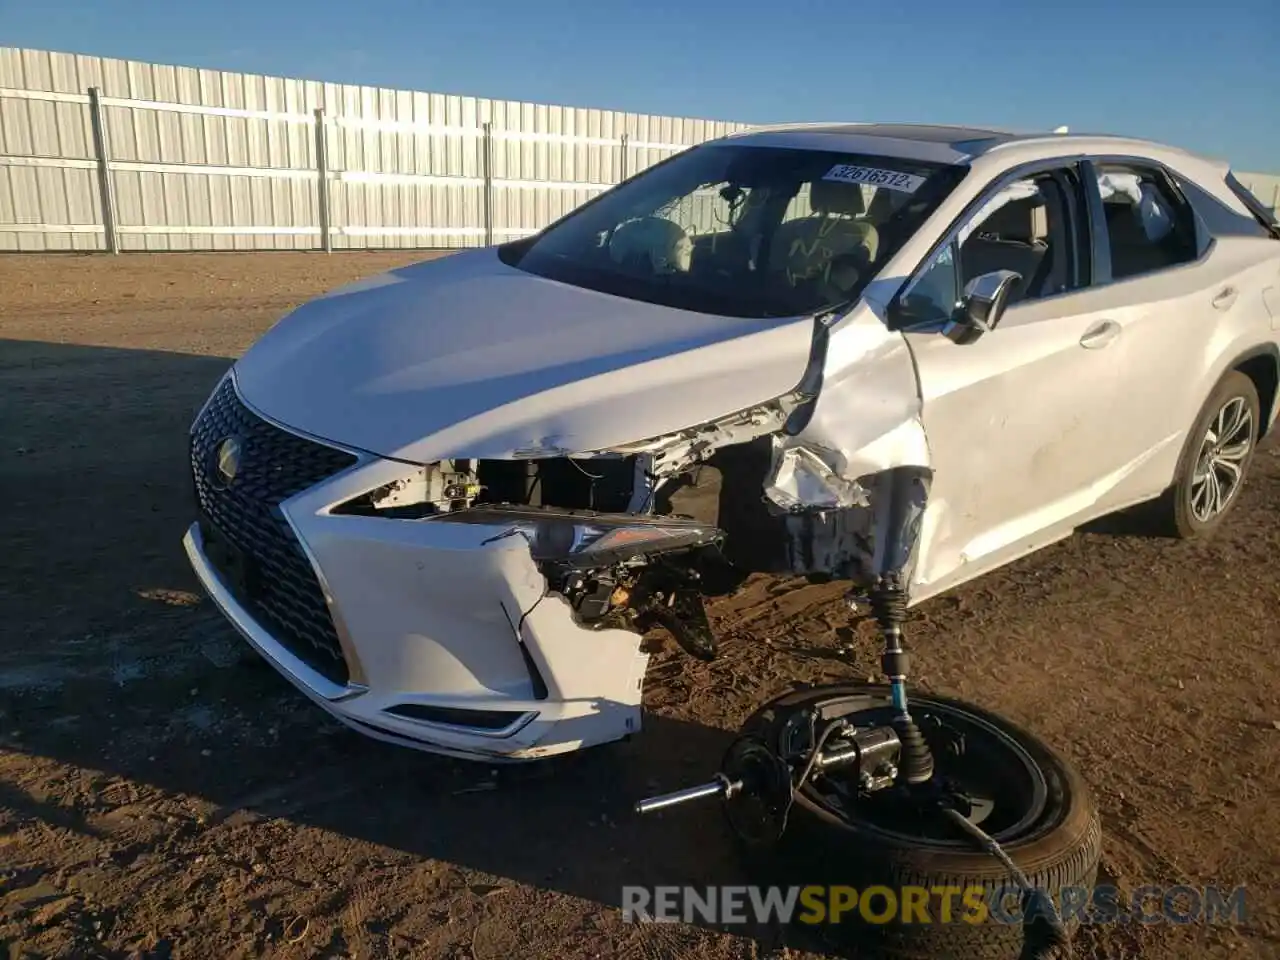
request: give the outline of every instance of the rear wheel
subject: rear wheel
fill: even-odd
[[[933,808],[894,788],[867,794],[835,773],[815,776],[799,791],[786,815],[786,828],[776,846],[742,842],[749,861],[764,884],[843,887],[846,909],[834,923],[828,911],[821,928],[829,939],[873,948],[884,956],[1015,960],[1029,940],[1046,936],[1048,916],[1024,900],[1006,866]],[[912,699],[912,713],[933,750],[937,779],[949,792],[966,798],[967,817],[996,839],[1033,886],[1061,909],[1064,889],[1077,899],[1094,883],[1100,855],[1101,831],[1095,806],[1080,776],[1040,739],[997,715],[950,698],[918,696]],[[855,684],[802,690],[776,699],[756,713],[742,730],[779,754],[795,754],[799,719],[814,705],[843,701],[846,719],[858,726],[881,726],[893,715],[887,686]],[[741,839],[751,835],[734,816],[732,800],[725,805],[731,825]],[[830,891],[826,901],[829,911],[836,892]],[[1067,931],[1078,924],[1067,916]]]
[[[1177,536],[1186,539],[1210,535],[1219,527],[1237,501],[1253,456],[1260,423],[1260,403],[1256,388],[1249,376],[1233,370],[1221,380],[1202,408],[1189,434],[1179,464],[1174,484],[1164,497],[1165,522]]]

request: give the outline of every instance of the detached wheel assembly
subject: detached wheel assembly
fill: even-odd
[[[980,846],[943,811],[953,810],[994,839],[1034,888],[1060,906],[1063,887],[1092,887],[1101,853],[1101,832],[1097,811],[1080,776],[1047,745],[1008,721],[959,700],[914,696],[911,710],[936,762],[933,782],[924,788],[876,787],[875,773],[856,763],[818,770],[794,793],[780,840],[768,847],[737,831],[731,798],[725,809],[755,871],[771,876],[762,882],[851,886],[861,892],[873,886],[888,887],[898,899],[898,915],[888,922],[868,923],[858,908],[831,931],[843,938],[872,941],[889,957],[1017,958],[1031,941],[1048,939],[1047,918],[1018,895],[1018,885],[1005,864]],[[852,685],[795,692],[772,701],[750,718],[743,732],[787,757],[803,751],[810,735],[806,729],[815,708],[860,731],[883,729],[893,715],[888,686]],[[903,890],[960,889],[953,894],[931,895],[923,907],[930,922],[903,923]],[[983,903],[1003,902],[975,924],[979,888]],[[848,749],[848,736],[832,736],[825,754]],[[870,911],[883,915],[888,905],[881,899]],[[949,897],[950,922],[945,922],[943,896]]]
[[[908,658],[901,631],[909,600],[901,569],[880,574],[868,598],[885,643],[880,665],[889,683],[834,685],[797,690],[769,701],[749,719],[711,782],[636,804],[641,814],[704,797],[721,796],[727,821],[762,886],[810,887],[798,918],[875,956],[959,960],[1062,960],[1069,955],[1075,909],[1062,918],[1063,888],[1092,888],[1100,856],[1101,833],[1098,815],[1082,779],[1061,757],[1029,732],[994,714],[953,698],[907,696]],[[892,522],[890,529],[910,528],[910,522]]]
[[[1022,883],[1060,908],[1063,887],[1092,887],[1100,856],[1101,833],[1097,811],[1079,775],[1051,749],[1027,731],[987,711],[950,698],[916,696],[911,712],[934,760],[930,781],[911,785],[898,776],[902,748],[891,726],[895,713],[888,685],[853,684],[812,688],[785,694],[756,711],[726,754],[720,774],[709,785],[640,804],[641,813],[702,796],[722,796],[724,813],[758,884],[839,887],[859,896],[878,887],[866,904],[847,900],[840,919],[818,925],[828,938],[887,957],[1005,960],[1065,957],[1073,922],[1057,927],[1057,915],[1023,890]],[[993,839],[1020,877],[976,836]]]

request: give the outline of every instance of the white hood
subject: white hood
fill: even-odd
[[[491,248],[416,264],[342,288],[300,307],[265,334],[236,365],[237,383],[245,399],[265,415],[306,433],[386,457],[426,463],[446,457],[502,458],[532,447],[577,452],[599,450],[695,425],[786,393],[799,384],[808,361],[813,321],[803,318],[760,320],[713,316],[619,298],[540,278],[503,264]]]

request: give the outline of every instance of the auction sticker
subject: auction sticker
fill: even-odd
[[[925,178],[915,175],[894,171],[847,164],[837,164],[823,176],[823,180],[871,185],[907,193],[914,193],[925,182]]]

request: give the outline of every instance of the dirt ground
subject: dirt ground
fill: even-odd
[[[836,587],[760,578],[713,607],[724,655],[708,666],[666,650],[651,665],[644,733],[632,741],[519,772],[446,761],[369,741],[331,722],[252,656],[199,593],[178,541],[191,517],[184,431],[218,376],[282,311],[320,291],[422,254],[277,254],[0,257],[0,958],[475,958],[796,958],[820,955],[770,929],[726,932],[697,926],[624,924],[619,911],[622,884],[703,884],[740,878],[714,804],[641,821],[629,813],[635,798],[705,779],[742,718],[763,698],[797,680],[864,678],[877,672],[877,643],[869,623],[850,623]],[[1084,931],[1080,953],[1095,958],[1280,957],[1280,580],[1280,450],[1273,441],[1259,455],[1240,510],[1214,541],[1189,545],[1148,536],[1140,513],[1110,521],[918,609],[907,632],[920,685],[977,700],[1033,728],[1083,769],[1105,816],[1103,879],[1130,891],[1145,884],[1247,885],[1249,914],[1243,926],[1107,926]]]

